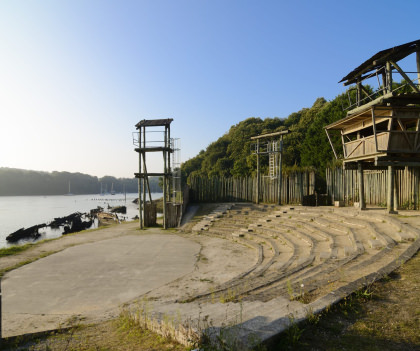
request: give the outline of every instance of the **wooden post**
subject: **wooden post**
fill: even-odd
[[[167,160],[166,149],[168,140],[167,139],[167,127],[165,124],[164,143],[164,149],[163,153],[164,165],[163,188],[163,228],[167,230],[167,210],[166,206],[167,202],[167,175],[166,177],[167,169]]]
[[[281,205],[282,187],[282,157],[283,139],[283,135],[281,135],[280,139],[280,143],[279,148],[280,146],[279,159],[279,166],[278,183],[278,205]]]
[[[142,178],[139,176],[138,183],[138,191],[139,215],[139,225],[140,229],[143,229],[143,213],[142,196],[141,198],[142,190],[141,188],[142,184]],[[141,150],[140,150],[142,145],[141,144],[142,137],[141,128],[139,130],[139,175],[140,175],[141,171],[141,160],[142,156],[141,154]]]
[[[172,177],[170,176],[167,177],[168,187],[168,198],[169,202],[173,202],[174,205],[176,201],[176,199],[172,199],[171,201],[171,190],[169,185],[171,182]],[[168,148],[168,151],[171,147],[171,141],[170,130],[170,126],[165,126],[166,129],[167,127],[167,145],[164,146]],[[167,170],[168,174],[171,174],[171,153],[169,150],[167,153]],[[172,189],[172,193],[174,190],[176,189]]]
[[[356,95],[356,102],[357,106],[361,106],[361,101],[362,91],[360,78],[357,79],[356,88],[357,86]]]
[[[366,208],[364,193],[364,183],[363,170],[363,166],[362,162],[358,162],[358,173],[359,193],[359,205],[361,210],[365,210]]]
[[[139,175],[138,182],[138,195],[139,213],[139,225],[140,229],[143,229],[143,213],[141,192],[142,180],[140,176]],[[139,150],[139,173],[141,173],[141,153]]]
[[[146,146],[146,128],[147,127],[143,126],[143,155],[142,153],[143,159],[143,205],[144,209],[143,222],[146,223],[145,217],[146,215],[146,184],[147,186],[146,179],[147,175],[146,162],[146,150],[145,152]]]
[[[387,188],[388,186],[387,193],[387,209],[389,213],[394,213],[394,167],[392,166],[388,166],[388,173]]]
[[[386,63],[386,69],[387,91],[388,93],[392,91],[392,69],[391,64],[388,60]]]
[[[418,200],[419,182],[419,176],[420,168],[417,167],[412,169],[413,174],[414,190],[414,198],[413,196],[414,207],[413,205],[414,210],[418,210]]]
[[[397,211],[399,207],[399,196],[400,194],[399,187],[398,175],[395,169],[394,172],[394,189],[393,193],[394,201],[394,211]]]
[[[260,173],[259,156],[259,139],[257,139],[257,143],[256,148],[257,148],[256,152],[257,158],[257,176],[256,193],[256,204],[259,204],[260,192]]]

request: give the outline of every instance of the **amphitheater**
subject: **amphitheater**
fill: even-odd
[[[220,203],[192,206],[197,212],[187,213],[185,224],[178,230],[162,230],[155,227],[140,231],[134,222],[64,237],[44,243],[20,254],[1,258],[0,269],[8,272],[2,279],[3,307],[3,336],[9,337],[50,330],[66,326],[75,317],[83,323],[92,323],[117,317],[122,312],[131,313],[149,328],[189,345],[202,336],[228,344],[235,344],[237,349],[246,350],[263,341],[269,342],[290,326],[323,311],[358,289],[369,289],[371,283],[391,272],[415,254],[420,246],[420,213],[416,211],[401,211],[390,216],[384,209],[370,208],[364,211],[352,208],[258,205],[250,203]]]
[[[147,309],[153,319],[161,321],[157,329],[161,328],[165,319],[178,320],[178,326],[174,332],[179,340],[188,341],[194,331],[210,336],[219,334],[230,335],[231,342],[252,346],[251,340],[266,341],[275,337],[289,326],[322,311],[357,290],[368,287],[372,282],[386,275],[409,259],[420,248],[420,215],[413,211],[400,211],[400,215],[389,215],[379,208],[362,211],[352,208],[285,206],[234,203],[215,205],[210,213],[184,227],[184,236],[199,243],[201,248],[194,271],[168,285],[145,294],[142,301],[149,306],[140,308],[143,312]]]

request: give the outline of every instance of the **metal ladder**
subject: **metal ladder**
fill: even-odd
[[[278,146],[276,141],[273,141],[269,143],[269,175],[271,179],[273,179],[277,178],[278,167],[277,162],[277,146]]]

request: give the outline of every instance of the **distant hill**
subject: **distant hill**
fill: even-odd
[[[124,190],[128,193],[134,193],[138,192],[138,180],[135,178],[117,178],[110,176],[105,176],[101,178],[80,173],[60,172],[46,172],[0,167],[0,196],[40,195],[63,195],[68,193],[70,183],[71,193],[76,194],[99,194],[101,190],[101,183],[103,192],[107,191],[110,192],[112,187],[116,193],[122,193]],[[152,192],[163,192],[158,185],[159,181],[158,177],[151,177],[150,182]]]

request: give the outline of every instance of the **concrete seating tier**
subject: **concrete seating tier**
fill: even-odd
[[[192,229],[193,235],[222,239],[234,244],[239,249],[248,247],[248,266],[229,279],[211,287],[206,286],[196,294],[188,293],[175,301],[160,301],[162,307],[158,309],[162,312],[174,311],[177,307],[185,311],[193,326],[200,322],[192,316],[208,315],[212,322],[211,333],[234,321],[238,325],[236,310],[241,316],[240,326],[236,336],[244,340],[252,334],[263,340],[267,339],[284,330],[290,323],[290,314],[296,320],[306,318],[308,311],[316,313],[321,311],[345,296],[389,272],[411,256],[420,246],[419,229],[403,221],[397,216],[386,215],[383,211],[360,211],[352,208],[314,207],[243,204],[222,204],[196,224]]]

